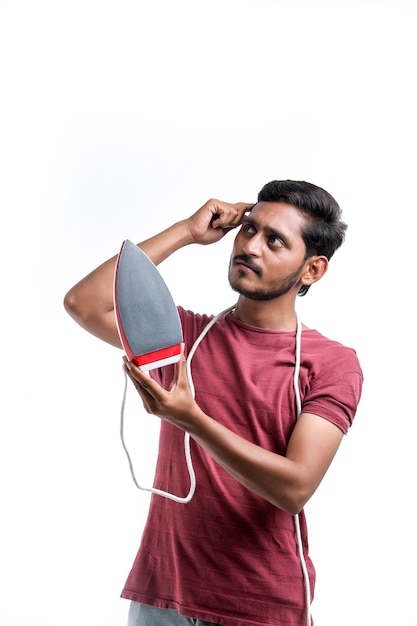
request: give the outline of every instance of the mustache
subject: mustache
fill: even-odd
[[[233,258],[233,263],[240,261],[251,268],[254,272],[260,276],[262,275],[262,271],[261,270],[254,262],[251,256],[245,254],[241,254],[239,255],[235,255]]]

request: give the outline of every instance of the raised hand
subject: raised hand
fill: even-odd
[[[240,225],[244,214],[252,209],[254,203],[245,203],[241,202],[235,203],[228,203],[215,199],[209,199],[201,208],[185,221],[191,238],[193,242],[205,245],[217,242],[230,230]]]

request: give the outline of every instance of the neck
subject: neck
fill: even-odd
[[[238,319],[247,324],[261,328],[292,332],[296,330],[297,320],[294,303],[294,300],[288,301],[283,297],[273,300],[262,301],[252,300],[244,296],[240,295],[235,309],[234,314]]]

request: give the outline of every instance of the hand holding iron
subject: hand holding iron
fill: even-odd
[[[175,373],[169,389],[165,390],[159,383],[152,379],[147,372],[144,372],[131,361],[124,357],[124,370],[134,385],[142,400],[145,409],[147,413],[155,415],[185,430],[191,425],[193,414],[197,414],[199,410],[191,392],[186,373],[186,360],[182,349],[180,359],[175,365]]]

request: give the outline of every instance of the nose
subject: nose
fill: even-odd
[[[244,253],[250,256],[259,256],[261,249],[261,239],[259,234],[254,234],[250,239],[246,241],[242,249]]]

